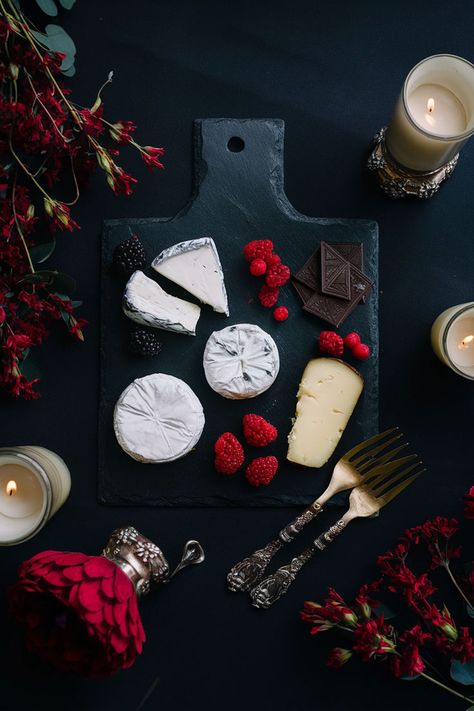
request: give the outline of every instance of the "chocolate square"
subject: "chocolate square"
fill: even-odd
[[[309,258],[303,266],[294,276],[300,283],[308,287],[314,291],[320,292],[322,280],[321,275],[321,251],[319,247]],[[344,259],[352,264],[361,271],[363,271],[363,244],[359,242],[333,242],[327,243],[341,255]],[[361,302],[365,303],[366,297],[364,296]]]
[[[315,291],[309,300],[304,303],[303,309],[308,312],[325,320],[337,327],[344,321],[355,308],[360,301],[369,291],[373,283],[365,274],[351,264],[350,269],[350,286],[352,296],[350,302],[345,300],[329,296]]]

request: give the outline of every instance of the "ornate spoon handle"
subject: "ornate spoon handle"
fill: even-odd
[[[228,586],[231,591],[246,591],[253,587],[263,575],[269,563],[275,554],[287,543],[291,542],[301,530],[323,510],[322,505],[315,501],[291,522],[281,530],[277,538],[273,540],[263,548],[256,551],[250,556],[239,562],[229,571],[227,578]]]
[[[267,609],[284,594],[285,594],[301,569],[313,556],[316,552],[324,549],[345,527],[350,519],[344,517],[322,534],[308,547],[298,556],[294,557],[289,564],[281,567],[274,573],[266,577],[255,587],[251,590],[250,595],[252,601],[252,605],[259,608]]]

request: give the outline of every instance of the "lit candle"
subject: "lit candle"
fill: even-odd
[[[64,503],[69,493],[71,483],[69,470],[64,462],[58,455],[42,447],[25,446],[0,449],[0,545],[13,545],[24,541],[34,536]]]
[[[431,339],[433,350],[440,360],[458,374],[466,378],[474,380],[474,303],[467,303],[449,308],[439,315],[432,326]]]
[[[453,55],[435,55],[422,61],[413,68],[406,79],[385,137],[388,150],[392,156],[400,165],[415,171],[425,173],[437,170],[455,157],[465,142],[474,132],[474,66],[468,61]]]

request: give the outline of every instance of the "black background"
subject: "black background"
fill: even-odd
[[[436,360],[429,346],[429,328],[436,315],[447,306],[473,300],[473,235],[474,141],[465,147],[453,177],[430,201],[391,201],[379,191],[364,166],[372,134],[387,121],[407,71],[423,57],[443,51],[473,59],[472,34],[474,11],[467,2],[237,3],[80,0],[74,9],[59,18],[78,44],[77,77],[70,82],[78,103],[92,105],[96,88],[112,68],[116,79],[105,95],[108,117],[135,119],[141,142],[166,146],[166,172],[149,175],[131,154],[128,166],[141,180],[132,199],[114,198],[99,175],[75,212],[82,231],[62,237],[53,264],[75,275],[90,325],[84,346],[56,335],[37,357],[43,374],[43,398],[37,403],[2,401],[1,444],[42,444],[62,454],[73,471],[71,499],[38,536],[26,544],[1,551],[1,588],[13,580],[20,561],[46,548],[98,552],[113,528],[130,522],[159,543],[174,562],[185,539],[198,538],[206,549],[207,561],[141,602],[143,621],[150,640],[134,668],[104,683],[52,675],[23,653],[17,632],[10,627],[3,604],[1,625],[2,707],[10,709],[135,709],[156,678],[158,685],[143,708],[171,710],[206,709],[300,711],[375,708],[410,711],[420,708],[463,709],[463,703],[424,682],[396,682],[379,670],[355,663],[338,673],[324,668],[325,641],[312,639],[297,615],[303,599],[320,599],[330,583],[349,596],[372,574],[375,555],[393,545],[401,529],[434,514],[459,515],[461,494],[472,481],[473,384],[456,376]],[[295,510],[163,509],[112,509],[96,504],[100,229],[102,218],[171,215],[186,203],[191,186],[191,126],[195,116],[276,117],[286,120],[286,190],[291,202],[303,213],[323,217],[364,217],[380,222],[381,339],[381,426],[401,424],[429,467],[429,478],[407,492],[399,506],[389,507],[378,520],[360,522],[299,576],[290,593],[268,612],[251,609],[245,596],[228,594],[224,581],[229,565],[271,537],[293,514]]]

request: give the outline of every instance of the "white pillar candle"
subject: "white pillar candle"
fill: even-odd
[[[440,360],[458,374],[466,378],[474,380],[474,303],[467,303],[449,308],[439,315],[432,326],[431,339],[433,350]]]
[[[69,470],[63,460],[56,454],[42,447],[30,446],[0,448],[0,545],[12,545],[23,542],[35,535],[63,504],[69,495],[71,482]]]
[[[386,144],[389,152],[400,165],[417,172],[428,173],[436,170],[451,160],[474,132],[474,65],[464,59],[451,55],[435,55],[422,61],[413,68],[406,79],[391,122],[386,131]]]

